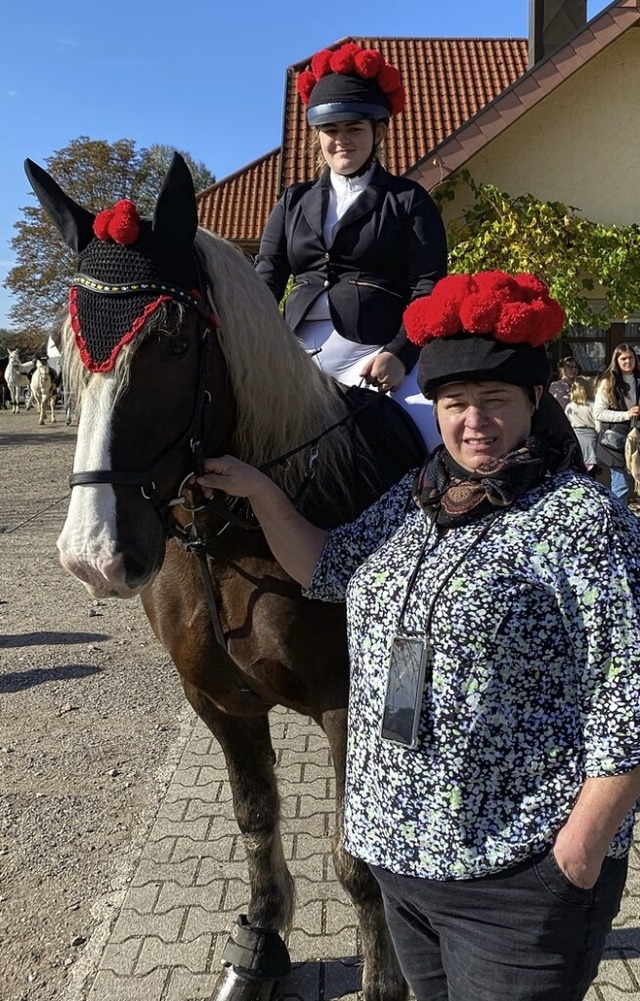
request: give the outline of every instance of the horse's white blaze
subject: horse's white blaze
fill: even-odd
[[[57,543],[62,565],[82,581],[94,596],[116,595],[126,596],[131,593],[126,586],[123,556],[117,552],[115,495],[112,485],[107,484],[73,487],[67,518]],[[92,381],[84,392],[73,469],[74,473],[92,470],[111,470],[110,451],[113,395],[115,387],[112,374]]]

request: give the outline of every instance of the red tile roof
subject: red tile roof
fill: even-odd
[[[281,155],[279,147],[270,152],[201,192],[197,196],[199,224],[215,233],[241,245],[252,244],[259,240],[268,215],[278,196]]]
[[[524,73],[527,67],[528,45],[526,39],[455,39],[365,38],[352,38],[365,48],[378,48],[386,59],[398,67],[408,94],[407,106],[402,114],[391,123],[386,143],[386,162],[392,173],[404,174]],[[284,117],[283,147],[272,151],[197,195],[200,224],[249,249],[255,249],[269,214],[283,188],[291,183],[315,177],[315,156],[306,122],[305,109],[295,91],[296,75],[308,65],[309,58],[287,69]]]

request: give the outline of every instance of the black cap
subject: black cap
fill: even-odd
[[[541,346],[535,347],[527,343],[509,343],[500,341],[489,335],[463,332],[445,337],[434,337],[425,344],[419,356],[417,382],[424,396],[431,396],[440,386],[453,382],[478,381],[498,381],[526,387],[538,385],[546,387],[550,378],[551,370],[545,348]]]
[[[362,119],[388,120],[391,114],[390,101],[375,79],[368,79],[355,74],[330,73],[320,78],[313,88],[309,101],[307,115],[309,125],[314,127],[341,121],[354,121]]]

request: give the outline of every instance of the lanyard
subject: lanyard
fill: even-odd
[[[463,552],[454,562],[437,586],[428,607],[425,629],[425,637],[429,637],[436,602],[456,571],[464,562],[469,554],[488,534],[501,511],[497,511],[489,517],[479,532]],[[427,547],[432,535],[435,525],[435,518],[426,535],[422,545],[415,565],[410,576],[398,619],[398,633],[402,632],[402,624],[408,603],[425,555]]]

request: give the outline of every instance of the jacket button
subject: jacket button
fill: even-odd
[[[323,282],[325,288],[326,288],[330,286],[330,282],[329,280],[325,280],[324,283]]]
[[[330,259],[330,255],[328,252],[324,254],[325,259],[329,260]]]

